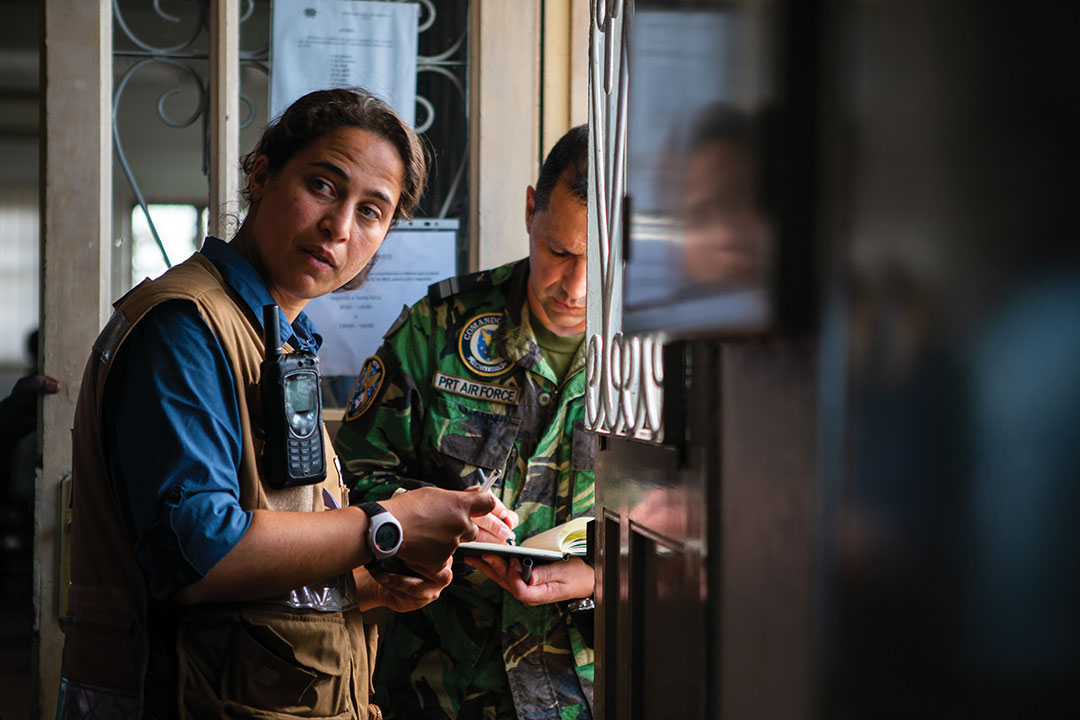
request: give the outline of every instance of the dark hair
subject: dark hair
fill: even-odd
[[[534,210],[546,210],[552,191],[559,182],[563,183],[575,198],[583,204],[587,203],[588,173],[588,127],[586,123],[572,128],[563,135],[549,153],[542,166],[535,188]]]
[[[733,106],[725,103],[715,103],[704,108],[692,124],[688,140],[687,152],[692,153],[702,146],[711,142],[724,141],[752,149],[756,143],[755,128],[751,117]]]
[[[298,99],[266,128],[255,148],[241,159],[241,167],[247,177],[251,175],[256,159],[262,155],[267,155],[269,172],[273,175],[280,171],[290,159],[318,138],[339,128],[352,127],[370,132],[386,140],[397,149],[404,167],[401,192],[393,217],[394,222],[410,218],[422,195],[427,173],[427,164],[423,146],[419,138],[389,104],[363,88],[315,90]],[[250,203],[249,189],[245,184],[243,198]]]
[[[767,153],[771,149],[763,145],[762,138],[769,131],[764,127],[773,117],[767,109],[755,114],[749,114],[730,104],[717,102],[703,108],[691,125],[683,158],[683,162],[710,143],[726,143],[733,148],[748,154],[751,162],[757,168],[766,168],[774,162]],[[768,214],[775,206],[773,197],[768,194],[763,173],[755,170],[753,191],[754,202]],[[676,182],[671,187],[680,187]]]

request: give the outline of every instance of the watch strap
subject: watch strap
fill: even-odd
[[[579,612],[591,610],[595,609],[595,603],[592,597],[573,600],[566,603],[566,609],[571,612]]]
[[[378,515],[390,512],[377,502],[370,501],[359,504],[358,507],[366,513],[370,519]]]

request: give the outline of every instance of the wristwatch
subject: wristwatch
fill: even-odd
[[[368,544],[376,560],[381,560],[394,557],[403,542],[403,533],[401,525],[393,515],[377,502],[366,502],[358,506],[367,514],[370,520],[368,532]]]
[[[566,603],[567,610],[571,612],[580,612],[595,609],[595,604],[594,599],[590,597],[570,601]]]

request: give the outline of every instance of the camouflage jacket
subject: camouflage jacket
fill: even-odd
[[[428,296],[403,312],[384,337],[386,342],[361,370],[335,442],[342,461],[355,477],[354,487],[365,500],[387,499],[397,488],[420,481],[458,490],[480,482],[478,468],[504,470],[493,491],[520,516],[519,541],[577,516],[592,516],[594,499],[594,437],[584,430],[584,348],[579,348],[563,381],[559,383],[538,349],[530,327],[527,298],[528,260],[431,285]],[[439,599],[420,611],[393,616],[381,643],[374,700],[393,718],[591,718],[593,663],[591,627],[586,638],[562,603],[529,608],[465,565]]]

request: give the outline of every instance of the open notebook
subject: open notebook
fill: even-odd
[[[588,517],[580,517],[529,538],[518,545],[482,542],[468,542],[460,544],[455,554],[459,556],[497,555],[505,557],[530,558],[535,561],[546,562],[565,559],[571,556],[585,556],[588,548],[588,525],[593,519]]]

